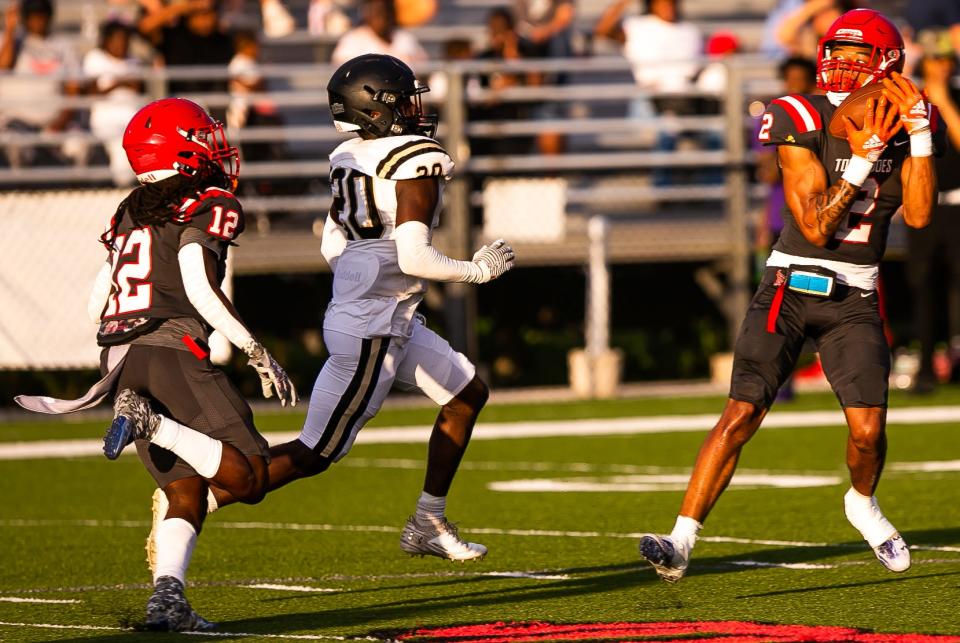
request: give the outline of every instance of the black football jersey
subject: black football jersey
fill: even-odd
[[[860,193],[829,243],[824,247],[817,247],[805,239],[788,205],[783,212],[784,228],[773,249],[792,255],[865,265],[879,262],[885,251],[891,219],[902,204],[901,172],[904,160],[910,155],[909,135],[902,129],[889,142],[885,151],[862,186]],[[827,127],[836,108],[825,95],[795,94],[778,98],[772,101],[763,115],[758,137],[764,145],[795,145],[808,148],[817,156],[825,169],[829,186],[839,181],[852,154],[848,141],[829,135]],[[945,148],[945,127],[933,108],[929,108],[935,153],[939,156]]]
[[[178,259],[178,251],[188,243],[197,242],[213,250],[218,256],[218,284],[225,275],[228,248],[244,229],[243,210],[233,194],[225,190],[211,187],[191,198],[185,199],[174,218],[163,225],[136,227],[129,216],[123,216],[109,259],[112,265],[112,287],[102,317],[103,322],[144,318],[155,320],[190,317],[203,321],[188,299],[184,289]]]

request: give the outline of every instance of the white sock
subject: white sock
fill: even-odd
[[[207,500],[207,514],[210,514],[216,511],[219,507],[216,498],[214,494],[213,489],[208,487]]]
[[[678,515],[675,525],[670,535],[672,541],[679,544],[685,548],[688,553],[693,549],[699,532],[702,528],[702,524],[692,518],[680,515]]]
[[[875,496],[864,496],[851,487],[844,497],[844,506],[847,519],[861,534],[871,547],[876,547],[892,537],[898,530],[885,518],[879,507]]]
[[[416,517],[422,523],[437,523],[443,520],[445,514],[446,496],[434,496],[424,491],[418,500],[417,504]]]
[[[218,472],[222,456],[222,443],[206,435],[162,415],[160,426],[151,440],[153,444],[171,451],[186,462],[204,478],[212,478]]]
[[[156,533],[156,545],[157,549],[156,566],[154,573],[154,583],[160,576],[173,576],[185,584],[185,576],[197,538],[197,534],[193,526],[185,520],[180,518],[165,519],[158,525]]]

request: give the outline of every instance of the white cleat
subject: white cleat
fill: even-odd
[[[852,488],[844,495],[844,504],[845,514],[849,522],[857,529],[872,548],[878,560],[889,570],[897,573],[905,571],[911,566],[911,559],[908,547],[897,530],[883,514],[875,496],[865,497]],[[878,545],[872,544],[884,539]]]
[[[881,544],[873,548],[875,554],[879,561],[889,570],[898,573],[904,572],[910,568],[911,564],[911,556],[907,545],[902,537],[899,533],[895,533],[893,536]]]
[[[416,556],[430,555],[453,561],[481,560],[487,553],[487,548],[481,544],[467,542],[459,537],[457,527],[445,518],[439,523],[430,522],[426,524],[420,523],[415,516],[410,516],[407,521],[401,535],[400,548],[405,552]]]
[[[641,557],[651,564],[660,578],[669,583],[676,583],[683,577],[687,569],[689,561],[689,554],[682,545],[673,542],[670,537],[651,534],[646,534],[640,538],[639,549]]]
[[[156,535],[159,524],[165,519],[169,506],[169,502],[165,494],[162,489],[158,488],[154,491],[152,498],[152,516],[151,529],[146,541],[145,547],[147,556],[148,567],[152,577],[154,576],[156,569],[157,548],[156,539]]]

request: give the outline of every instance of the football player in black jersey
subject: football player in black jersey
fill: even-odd
[[[942,149],[944,128],[912,82],[902,76],[904,45],[897,28],[879,12],[860,8],[841,15],[819,43],[818,85],[826,95],[787,95],[773,101],[764,115],[758,136],[762,143],[777,146],[787,205],[784,230],[776,244],[737,338],[729,400],[718,422],[702,445],[674,528],[669,536],[644,535],[639,552],[666,582],[682,579],[701,526],[733,475],[741,449],[756,432],[781,386],[793,369],[805,341],[811,339],[819,351],[824,371],[843,409],[849,428],[846,455],[852,485],[844,498],[846,516],[889,570],[900,572],[910,567],[910,554],[902,537],[882,514],[874,495],[885,460],[885,425],[890,358],[875,294],[878,266],[884,252],[891,218],[902,205],[905,224],[916,229],[928,225],[937,190],[933,153]],[[868,104],[862,128],[846,119],[846,140],[828,135],[827,126],[838,105],[854,90],[869,83],[883,83],[882,97]]]
[[[239,171],[237,149],[228,145],[221,126],[197,104],[174,97],[149,104],[135,115],[125,130],[123,145],[140,185],[120,204],[102,240],[109,253],[91,296],[90,311],[100,323],[98,342],[103,346],[102,369],[114,390],[116,416],[104,440],[106,457],[116,458],[127,444],[135,440],[138,454],[170,504],[152,535],[155,591],[147,603],[147,627],[164,630],[204,630],[213,626],[194,612],[184,596],[184,576],[207,509],[208,483],[227,490],[242,502],[255,503],[262,499],[268,487],[268,445],[254,426],[251,409],[232,383],[210,361],[205,339],[213,328],[246,353],[261,377],[266,398],[275,391],[283,404],[296,402],[296,392],[284,372],[251,334],[219,287],[225,274],[227,253],[244,228],[243,210],[232,192]]]

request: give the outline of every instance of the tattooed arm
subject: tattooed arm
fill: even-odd
[[[778,147],[778,155],[783,175],[786,202],[805,238],[815,246],[824,247],[831,239],[860,191],[859,187],[842,179],[828,188],[826,172],[820,161],[811,150],[800,146],[782,145]]]
[[[857,128],[851,118],[845,117],[846,137],[851,147],[852,155],[842,176],[835,184],[828,187],[826,171],[818,158],[808,149],[797,146],[779,145],[778,156],[782,168],[786,201],[806,239],[818,247],[823,247],[830,241],[858,195],[876,160],[880,158],[888,142],[902,127],[897,106],[884,95],[877,102],[872,99],[867,102],[862,128]]]

